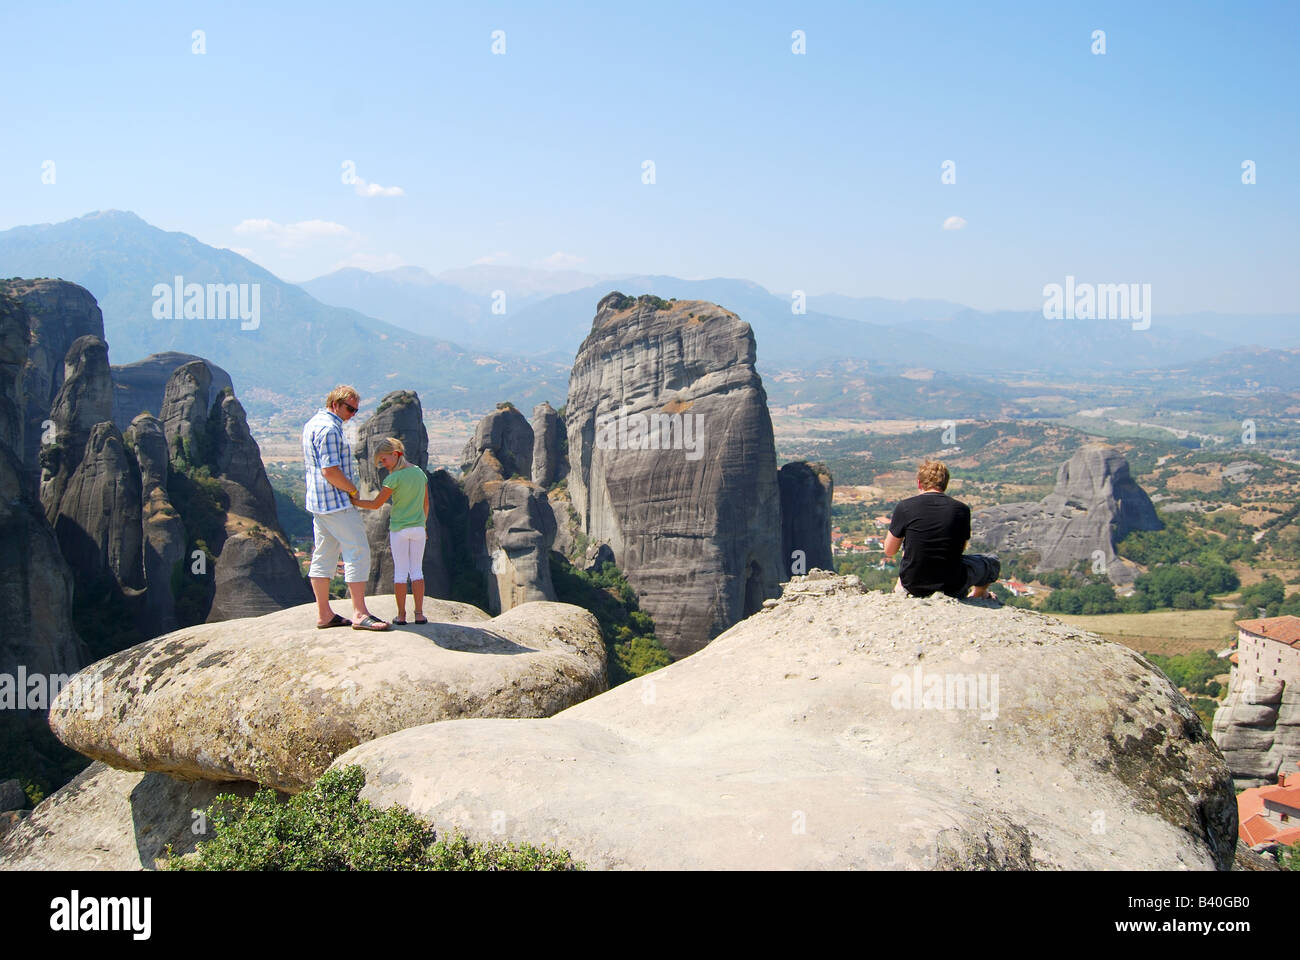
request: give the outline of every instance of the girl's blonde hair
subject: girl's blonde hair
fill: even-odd
[[[376,449],[372,460],[378,467],[380,456],[396,453],[399,455],[399,460],[395,467],[395,471],[406,467],[405,456],[405,448],[403,443],[399,438],[390,437],[383,440]]]

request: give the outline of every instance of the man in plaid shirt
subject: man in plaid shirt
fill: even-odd
[[[360,396],[352,386],[340,385],[328,394],[324,407],[308,421],[303,430],[303,454],[306,484],[306,510],[313,514],[314,546],[309,575],[318,608],[318,629],[351,625],[353,629],[386,630],[389,624],[371,615],[365,605],[365,589],[370,567],[370,552],[363,521],[352,501],[358,494],[352,451],[343,434],[342,426],[356,414]],[[353,617],[350,621],[335,613],[329,604],[329,586],[341,554],[344,565],[345,578],[353,609]]]

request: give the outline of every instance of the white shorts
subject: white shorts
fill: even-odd
[[[427,533],[425,527],[410,527],[395,531],[391,531],[389,539],[394,565],[393,584],[405,584],[408,579],[413,583],[424,579],[422,568],[422,560],[427,538]]]
[[[366,582],[369,576],[370,552],[363,521],[358,509],[350,507],[343,510],[322,514],[313,514],[314,546],[309,572],[309,578],[332,579],[341,554],[344,564],[344,578],[347,583]]]

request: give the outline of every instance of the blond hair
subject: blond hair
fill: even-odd
[[[949,471],[943,462],[926,460],[917,471],[917,481],[922,489],[935,489],[945,492],[950,478]]]
[[[379,466],[379,457],[396,452],[400,456],[394,471],[402,469],[406,466],[404,444],[399,438],[389,437],[380,442],[373,455],[373,462]]]
[[[326,409],[330,409],[337,403],[351,399],[359,400],[359,394],[355,388],[349,385],[341,384],[330,391],[326,398],[325,403]]]

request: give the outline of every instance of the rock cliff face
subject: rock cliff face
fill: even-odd
[[[162,422],[172,460],[195,465],[204,463],[210,455],[208,421],[210,407],[208,398],[211,391],[212,373],[205,360],[196,360],[184,364],[174,370],[165,385],[160,418]]]
[[[30,335],[25,338],[23,372],[24,444],[20,453],[32,497],[36,496],[41,472],[39,453],[51,407],[64,381],[65,359],[73,342],[84,335],[104,340],[104,330],[102,314],[90,293],[79,286],[61,280],[0,280],[0,296],[8,293],[21,311]]]
[[[499,405],[498,409],[481,420],[462,453],[462,468],[467,474],[485,451],[491,451],[498,462],[500,470],[507,479],[517,475],[526,479],[532,477],[532,462],[534,443],[533,431],[527,420],[512,405]]]
[[[0,285],[0,616],[6,626],[0,633],[0,674],[15,676],[19,664],[34,674],[70,674],[82,666],[86,653],[71,623],[73,579],[30,480],[24,459],[24,431],[28,397],[22,380],[29,370],[29,318],[21,303]],[[18,711],[5,711],[6,718]]]
[[[81,464],[92,429],[99,423],[110,419],[112,394],[107,345],[98,337],[84,336],[74,341],[65,357],[63,382],[49,410],[52,442],[42,442],[40,452],[41,469],[40,494],[48,519],[53,525],[68,483]]]
[[[1134,569],[1116,557],[1115,544],[1131,531],[1163,529],[1150,498],[1131,477],[1126,459],[1114,448],[1094,445],[1081,448],[1059,470],[1054,491],[1040,502],[1006,504],[977,511],[972,516],[972,540],[992,550],[1036,550],[1040,556],[1037,571],[1069,568],[1081,560],[1095,560],[1098,550],[1111,580],[1119,584],[1133,581]]]
[[[1277,783],[1278,771],[1294,769],[1293,764],[1300,761],[1300,685],[1270,678],[1246,684],[1239,670],[1233,669],[1228,694],[1214,715],[1213,735],[1229,766],[1238,790]]]
[[[210,413],[215,425],[213,459],[214,472],[229,501],[228,513],[273,530],[280,530],[273,492],[260,455],[260,449],[249,431],[245,410],[233,393],[222,391]]]
[[[107,420],[93,426],[80,465],[72,474],[57,507],[53,525],[62,553],[72,565],[80,584],[101,584],[111,580],[124,595],[133,596],[144,588],[142,509],[142,490],[139,470],[115,425]]]
[[[362,492],[370,499],[378,493],[388,472],[374,462],[374,455],[383,439],[391,437],[401,440],[405,447],[408,462],[427,471],[428,461],[428,440],[420,400],[416,392],[403,390],[389,393],[382,400],[377,410],[360,429],[354,450]],[[386,504],[377,511],[362,511],[372,558],[367,587],[368,594],[392,592],[394,571],[389,535],[390,504]],[[447,598],[450,594],[449,575],[444,555],[442,530],[430,494],[430,513],[426,523],[426,546],[422,561],[426,596]]]
[[[487,584],[488,609],[495,614],[532,600],[556,600],[550,572],[549,555],[557,533],[555,519],[545,489],[525,479],[532,471],[533,430],[515,408],[503,406],[480,422],[464,453],[475,457],[468,467],[463,485],[469,511],[468,526],[470,555]]]
[[[833,572],[835,568],[831,550],[831,510],[833,495],[833,481],[829,471],[823,463],[792,462],[781,467],[779,475],[782,533],[782,552],[787,574],[798,575],[816,569]]]
[[[169,460],[167,444],[161,421],[146,413],[140,413],[131,423],[125,436],[128,446],[134,450],[141,476],[144,580],[146,591],[141,627],[145,636],[156,636],[176,629],[175,600],[171,583],[173,572],[184,560],[187,540],[184,522],[170,501],[167,488]]]
[[[273,493],[256,443],[249,431],[244,409],[232,392],[223,388],[208,407],[214,373],[205,360],[195,360],[176,367],[164,387],[161,422],[171,460],[171,475],[189,476],[203,470],[221,490],[209,509],[219,512],[219,528],[207,534],[206,548],[215,555],[214,569],[197,575],[212,593],[206,616],[209,622],[260,615],[310,600],[310,589],[300,572],[278,520]],[[180,511],[187,530],[187,550],[192,551],[204,522],[197,516],[187,518],[184,510]],[[208,498],[203,482],[191,478],[184,482]]]
[[[208,614],[214,592],[220,593],[217,615],[236,616],[266,613],[268,597],[283,607],[311,598],[278,524],[273,494],[241,405],[227,386],[214,392],[214,384],[229,383],[228,375],[186,355],[158,355],[124,368],[110,368],[106,343],[89,333],[71,341],[58,377],[45,370],[48,344],[25,358],[24,371],[35,371],[37,387],[22,392],[27,418],[49,426],[40,442],[40,502],[65,560],[74,572],[76,603],[83,608],[108,601],[106,642],[128,637],[131,627],[118,621],[135,617],[134,631],[151,636]],[[29,337],[66,333],[89,323],[78,288],[60,289]],[[113,418],[129,402],[152,403],[161,417],[135,416],[123,436]],[[217,560],[217,570],[190,571],[187,556],[201,538]],[[180,619],[174,576],[183,560],[185,572],[202,580],[185,582],[184,620]],[[16,297],[0,298],[14,310],[15,329],[33,323]],[[45,411],[38,410],[43,390],[56,381],[60,385]],[[129,390],[114,390],[112,369],[126,370]],[[243,536],[237,549],[221,564],[225,540]],[[182,360],[162,384],[156,383],[169,358]],[[52,311],[62,303],[74,316],[60,323]],[[111,598],[114,592],[127,601],[123,606]]]
[[[567,464],[564,459],[562,446],[563,426],[555,409],[547,402],[543,401],[534,408],[531,426],[534,437],[532,460],[532,482],[547,489],[567,474]]]
[[[125,595],[133,596],[144,586],[141,516],[142,501],[139,469],[111,418],[112,392],[106,343],[93,335],[75,339],[66,356],[63,382],[49,413],[55,440],[41,446],[41,497],[46,516],[56,534],[61,553],[73,569],[78,583],[96,591],[110,585]]]
[[[856,578],[812,577],[793,580],[780,601],[732,628],[697,654],[542,720],[477,719],[415,727],[362,744],[333,761],[336,768],[359,763],[368,779],[362,797],[381,807],[398,802],[434,822],[477,839],[549,842],[597,869],[1230,869],[1236,846],[1236,805],[1227,766],[1193,710],[1163,674],[1134,652],[1033,612],[939,598],[918,599],[863,592]],[[504,836],[493,835],[493,810],[508,812]],[[611,816],[609,811],[634,809],[636,816]]]
[[[148,412],[156,416],[161,413],[166,385],[175,370],[185,364],[204,359],[195,355],[170,351],[151,355],[139,361],[112,367],[113,393],[112,419],[123,433],[141,412]],[[225,370],[207,361],[202,361],[207,364],[211,377],[209,395],[205,401],[205,407],[210,409],[222,391],[228,389],[233,391],[233,384],[229,375]]]
[[[626,297],[614,292],[601,300],[590,333],[580,348],[571,375],[566,416],[571,498],[586,537],[609,544],[645,610],[654,618],[657,634],[675,658],[694,652],[777,594],[786,566],[782,561],[780,498],[772,427],[761,380],[754,368],[755,344],[750,326],[728,311],[711,303]]]

